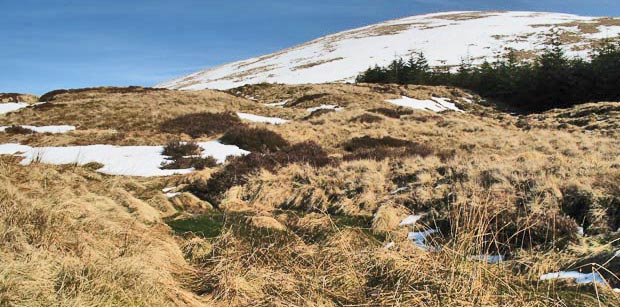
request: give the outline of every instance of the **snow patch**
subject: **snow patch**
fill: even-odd
[[[391,195],[395,195],[409,190],[409,187],[400,187],[390,193]]]
[[[284,101],[273,103],[269,103],[263,104],[264,106],[269,107],[282,107],[287,103],[288,103],[289,100],[284,100]]]
[[[490,255],[482,254],[484,255],[471,256],[468,258],[472,260],[483,261],[487,262],[489,264],[495,264],[500,263],[504,261],[504,256],[502,255]]]
[[[580,284],[597,283],[604,286],[607,286],[607,284],[600,274],[596,272],[588,273],[582,273],[575,271],[562,271],[558,272],[551,273],[540,275],[540,280],[568,279],[574,279],[576,284]]]
[[[413,241],[416,246],[421,249],[425,251],[429,251],[429,247],[426,244],[426,238],[430,235],[439,232],[435,229],[425,230],[427,231],[417,232],[409,232],[408,235],[408,239]]]
[[[448,98],[438,98],[434,97],[429,100],[421,100],[402,96],[402,99],[390,99],[386,100],[386,102],[399,106],[422,110],[427,110],[435,112],[452,111],[463,112],[454,103],[450,102]]]
[[[163,146],[124,146],[102,145],[56,147],[33,147],[17,144],[0,144],[0,154],[10,154],[25,158],[21,161],[21,165],[28,165],[34,161],[52,164],[68,164],[75,163],[80,165],[95,162],[105,165],[97,171],[107,174],[114,175],[137,176],[169,176],[169,175],[190,173],[194,169],[160,170],[161,163],[166,161],[167,156],[162,156]],[[211,156],[221,163],[225,161],[227,156],[240,156],[250,153],[233,145],[225,145],[215,141],[197,143],[203,148],[203,157]]]
[[[75,126],[64,125],[52,126],[38,126],[22,125],[18,125],[20,126],[34,131],[38,133],[54,133],[56,134],[61,133],[65,133],[76,130]],[[0,126],[0,131],[5,131],[10,126]]]
[[[406,226],[415,225],[419,219],[420,220],[423,216],[421,215],[410,215],[408,216],[400,222],[399,226]]]
[[[585,232],[584,234],[584,228],[580,226],[578,226],[577,229],[577,234],[580,236],[584,236]]]
[[[0,114],[4,114],[12,112],[25,108],[29,106],[29,104],[25,103],[0,103]]]
[[[240,119],[256,122],[273,124],[280,125],[278,124],[283,124],[288,122],[289,121],[284,119],[273,117],[266,117],[247,113],[236,112]]]

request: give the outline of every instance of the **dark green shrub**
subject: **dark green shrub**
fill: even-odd
[[[243,124],[237,115],[231,112],[215,113],[203,112],[183,115],[173,119],[168,120],[161,124],[160,128],[162,132],[172,133],[177,134],[184,133],[192,137],[197,138],[203,136],[211,136],[223,133],[234,128],[243,126]]]
[[[388,136],[380,138],[375,138],[367,136],[360,137],[354,138],[345,143],[343,147],[347,151],[352,152],[356,151],[360,149],[369,149],[383,147],[406,147],[414,144],[413,142],[408,140],[398,139]]]
[[[190,191],[199,197],[208,201],[213,204],[220,204],[223,194],[229,189],[235,186],[247,183],[248,176],[263,169],[273,172],[279,167],[294,163],[306,163],[314,167],[323,167],[331,162],[326,152],[317,144],[313,142],[303,142],[287,147],[281,151],[263,153],[257,152],[253,152],[245,156],[229,158],[224,168],[213,174],[206,184],[195,184],[190,187]]]
[[[513,239],[511,241],[513,247],[532,248],[537,248],[541,249],[554,248],[564,249],[570,242],[574,242],[577,237],[577,225],[574,220],[567,216],[550,213],[544,213],[540,214],[534,214],[528,217],[520,217],[521,223],[518,232],[506,234]]]
[[[170,141],[164,148],[162,154],[169,157],[167,162],[162,163],[161,169],[182,169],[193,168],[197,170],[201,170],[205,168],[209,168],[217,166],[217,160],[212,157],[202,157],[201,154],[203,150],[201,146],[194,142]]]
[[[323,115],[330,113],[337,112],[333,109],[319,109],[314,111],[303,119],[307,120],[317,118],[322,116]]]
[[[390,137],[374,138],[367,136],[354,138],[343,144],[344,149],[350,153],[343,157],[344,161],[359,160],[363,159],[382,160],[388,158],[394,158],[412,156],[418,156],[425,157],[433,154],[434,152],[433,148],[425,144],[417,143],[408,140],[404,140]]]
[[[383,121],[383,118],[379,116],[371,114],[366,113],[351,119],[349,122],[370,123],[374,123]]]
[[[4,130],[5,133],[10,134],[34,134],[37,133],[33,130],[17,125],[11,125]]]
[[[61,107],[65,107],[66,105],[67,104],[59,103],[45,102],[47,103],[36,104],[32,106],[32,108],[38,111],[46,111],[54,108]]]
[[[323,97],[328,96],[328,94],[310,94],[301,97],[297,99],[290,104],[290,106],[294,106],[318,99],[322,98]]]
[[[167,162],[162,163],[161,169],[184,169],[193,168],[197,170],[202,170],[206,168],[211,168],[216,167],[218,163],[216,159],[210,156],[206,157],[176,157],[171,159]]]
[[[385,108],[375,108],[368,111],[379,114],[381,114],[385,116],[397,119],[401,118],[401,116],[413,114],[413,110],[401,108],[397,109]]]
[[[75,89],[60,89],[51,91],[42,95],[39,99],[40,102],[49,102],[55,100],[59,96],[65,94],[73,94],[90,93],[88,92],[97,93],[115,94],[138,93],[159,92],[164,91],[168,91],[167,89],[159,88],[153,88],[137,86],[129,86],[127,87],[98,87]]]
[[[258,153],[251,153],[244,156],[229,158],[224,168],[214,173],[204,186],[199,184],[190,185],[190,191],[199,197],[215,205],[220,203],[223,195],[226,191],[234,186],[246,184],[249,175],[262,169],[271,171],[275,170],[277,163],[274,159],[266,158],[266,154]]]
[[[178,157],[195,156],[201,154],[203,150],[197,143],[193,142],[172,141],[165,145],[162,153],[163,155],[175,158]]]
[[[219,140],[224,144],[235,145],[243,149],[253,152],[263,152],[276,151],[285,148],[290,144],[279,134],[268,129],[261,128],[237,127],[226,132]]]
[[[400,158],[414,156],[426,157],[433,154],[434,152],[433,148],[425,144],[415,143],[404,147],[384,147],[380,146],[375,148],[362,148],[344,156],[343,158],[345,161],[362,160],[368,159],[380,161],[389,158]]]
[[[296,163],[306,163],[314,167],[322,167],[328,165],[331,161],[328,155],[321,146],[311,141],[298,143],[273,154],[273,157],[279,164],[284,165]]]

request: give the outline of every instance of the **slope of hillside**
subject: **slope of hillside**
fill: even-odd
[[[570,55],[577,56],[586,56],[593,43],[605,38],[617,36],[620,32],[620,19],[576,16],[567,14],[528,12],[447,12],[403,18],[322,37],[307,43],[271,54],[228,64],[202,71],[157,85],[164,88],[190,90],[207,89],[228,89],[247,84],[254,84],[263,82],[293,84],[353,81],[360,72],[373,65],[385,65],[397,57],[406,57],[418,52],[423,52],[433,66],[456,66],[464,59],[469,59],[475,64],[503,53],[509,48],[516,50],[521,57],[530,58],[543,49],[552,30],[558,32]]]
[[[99,153],[142,167],[151,162],[113,153],[109,145],[162,145],[172,140],[203,142],[219,140],[252,152],[176,176],[140,177],[107,175],[104,168],[111,161],[83,164],[88,152],[74,153],[76,159],[46,161],[47,150],[31,162],[18,153],[0,158],[0,306],[25,306],[441,306],[617,306],[619,301],[620,237],[619,143],[605,131],[556,128],[566,116],[580,118],[583,107],[545,113],[543,118],[512,116],[478,104],[480,97],[456,88],[404,85],[348,84],[248,85],[225,92],[209,90],[187,92],[138,88],[97,88],[57,92],[46,97],[50,102],[0,115],[0,124],[43,127],[70,125],[78,129],[55,134],[15,129],[0,133],[0,143],[17,143],[56,149],[80,145],[106,144]],[[617,103],[583,106],[610,123],[617,117]],[[222,130],[199,133],[206,119],[233,123]],[[464,112],[429,110],[428,101],[453,106]],[[238,113],[253,115],[227,121]],[[278,124],[263,118],[287,119]],[[404,95],[408,107],[398,106]]]

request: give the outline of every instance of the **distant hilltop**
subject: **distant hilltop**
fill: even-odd
[[[586,57],[594,44],[602,39],[617,37],[620,33],[620,18],[590,17],[556,13],[528,12],[490,12],[468,11],[464,12],[447,12],[407,17],[330,35],[275,53],[228,64],[195,73],[156,85],[163,88],[189,90],[212,89],[228,89],[248,84],[267,83],[301,84],[305,83],[350,82],[361,72],[374,65],[386,65],[397,57],[407,57],[415,53],[423,52],[432,66],[456,66],[464,59],[471,60],[474,65],[505,53],[507,49],[514,50],[521,58],[533,58],[544,48],[552,31],[558,33],[570,56]]]

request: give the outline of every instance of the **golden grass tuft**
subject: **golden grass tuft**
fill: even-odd
[[[145,305],[194,306],[200,304],[195,295],[183,289],[182,283],[176,275],[191,271],[178,247],[151,207],[132,196],[122,188],[123,180],[108,179],[98,175],[91,176],[91,171],[75,167],[34,165],[29,167],[15,166],[3,160],[0,164],[0,235],[2,243],[0,250],[0,301],[2,305],[19,306],[46,305],[77,305],[100,306],[125,305]]]

